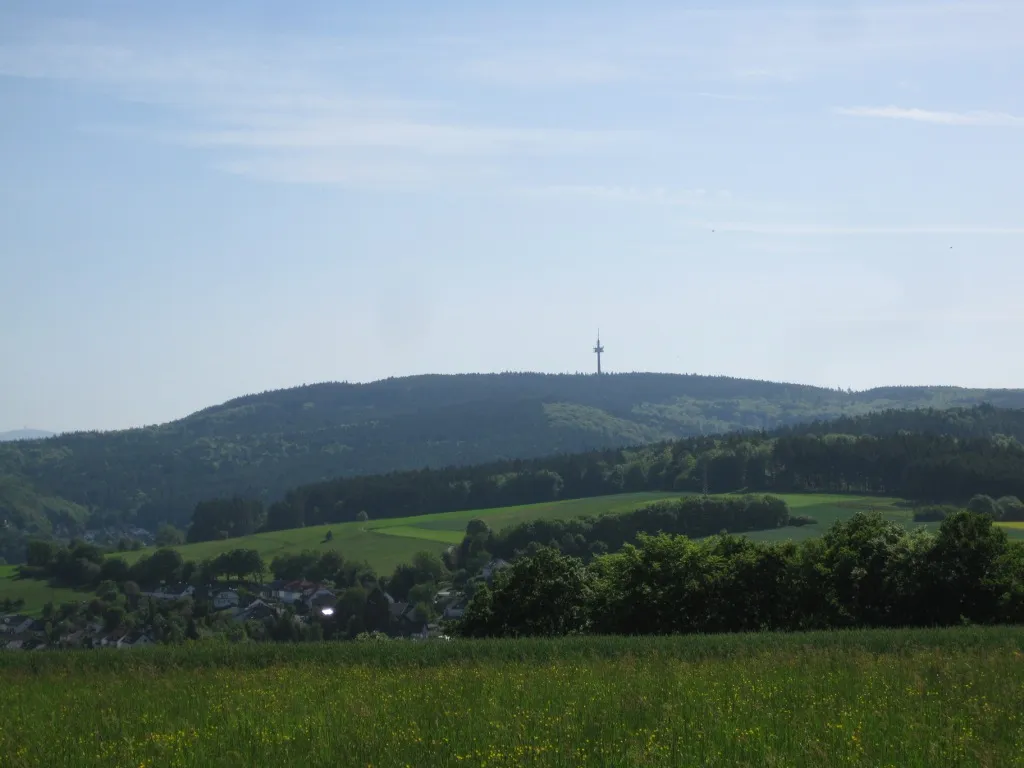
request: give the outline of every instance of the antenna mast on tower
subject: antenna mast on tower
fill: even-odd
[[[596,345],[593,350],[597,357],[597,375],[600,376],[602,372],[601,369],[601,355],[604,351],[604,347],[601,345],[600,338],[599,329],[598,332]]]

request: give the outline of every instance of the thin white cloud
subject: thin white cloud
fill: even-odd
[[[617,132],[525,129],[427,123],[400,119],[383,120],[361,119],[356,116],[318,117],[301,116],[294,120],[282,120],[279,126],[272,128],[249,127],[185,134],[180,138],[187,143],[198,146],[228,146],[233,147],[314,149],[348,147],[404,149],[429,154],[445,154],[468,155],[519,153],[523,154],[587,152],[633,142],[642,137],[639,133]]]
[[[597,202],[657,204],[662,205],[688,205],[712,199],[716,196],[724,199],[730,194],[726,191],[710,192],[704,189],[677,189],[662,187],[638,187],[611,185],[549,185],[523,190],[529,196],[570,200],[587,200]]]
[[[234,150],[246,156],[213,160],[221,170],[269,179],[362,185],[404,181],[420,184],[430,173],[445,175],[439,156],[458,159],[451,171],[465,179],[474,162],[481,177],[490,172],[490,165],[518,156],[608,153],[619,147],[648,145],[650,134],[620,130],[581,130],[565,127],[495,124],[445,117],[445,105],[368,95],[358,90],[371,48],[364,45],[355,53],[343,44],[283,43],[240,47],[210,42],[184,44],[176,40],[73,25],[65,29],[59,25],[44,39],[0,44],[0,75],[74,82],[118,98],[161,108],[166,112],[142,125],[90,125],[84,129],[140,139],[157,140],[217,151]],[[565,77],[586,75],[583,69],[573,73],[562,67]]]
[[[1024,117],[999,112],[981,111],[955,112],[926,110],[917,108],[907,108],[894,106],[884,107],[839,107],[834,110],[837,114],[856,117],[877,118],[923,122],[937,124],[963,126],[990,126],[994,127],[1015,126],[1024,126]]]

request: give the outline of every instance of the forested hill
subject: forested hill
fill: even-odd
[[[914,415],[920,431],[907,431],[905,412],[894,410],[835,422],[780,429],[775,432],[737,432],[716,436],[701,436],[643,446],[460,467],[345,478],[297,488],[266,509],[254,502],[219,500],[197,506],[188,538],[194,541],[249,534],[258,529],[275,530],[369,518],[405,517],[442,512],[519,505],[638,491],[736,492],[820,492],[894,495],[919,502],[960,504],[978,494],[1024,498],[1024,411],[999,409],[985,405],[969,409],[931,410]],[[1013,500],[1014,520],[1024,519],[1024,506]],[[849,434],[835,432],[841,427],[849,428]]]
[[[889,388],[856,393],[798,385],[706,376],[635,373],[602,376],[523,374],[424,376],[390,379],[367,384],[319,384],[243,397],[161,426],[106,433],[70,433],[44,440],[0,444],[0,530],[73,533],[85,526],[132,522],[152,528],[162,520],[184,525],[198,501],[237,494],[268,502],[281,498],[287,489],[332,478],[433,466],[466,465],[517,457],[535,457],[742,429],[761,429],[888,408],[949,407],[987,402],[1006,407],[1024,407],[1024,390],[969,390],[945,387]]]

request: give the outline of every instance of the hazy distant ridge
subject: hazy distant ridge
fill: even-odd
[[[271,502],[290,489],[339,477],[575,453],[741,429],[769,430],[793,424],[855,416],[886,409],[947,408],[985,403],[1005,408],[1024,408],[1024,391],[923,387],[889,387],[860,392],[713,376],[638,373],[597,375],[494,374],[412,376],[363,384],[325,383],[243,396],[160,426],[111,432],[64,433],[49,440],[0,443],[0,518],[10,522],[2,537],[65,529],[69,535],[75,527],[135,524],[153,528],[164,521],[185,525],[198,501],[237,495]]]
[[[30,440],[47,438],[55,435],[55,433],[44,430],[32,429],[22,429],[4,432],[0,432],[0,442],[23,440]]]

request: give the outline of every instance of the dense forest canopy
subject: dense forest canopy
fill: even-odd
[[[916,413],[912,421],[921,431],[909,432],[907,414],[894,410],[827,424],[818,423],[770,432],[744,432],[698,437],[633,447],[477,465],[344,478],[296,488],[263,511],[251,511],[241,516],[239,499],[212,500],[196,508],[188,538],[193,541],[353,520],[364,514],[375,519],[508,506],[639,491],[748,492],[775,493],[808,491],[892,495],[923,502],[964,502],[980,492],[995,497],[1024,496],[1024,448],[1015,436],[1024,434],[1024,412],[981,406],[969,409],[935,410]],[[832,432],[842,426],[850,433]]]
[[[135,524],[154,530],[165,521],[184,527],[199,501],[240,495],[270,505],[298,486],[346,477],[431,467],[459,466],[641,444],[739,429],[770,429],[806,421],[856,415],[887,408],[970,406],[982,402],[1024,408],[1024,390],[971,390],[948,387],[900,387],[857,392],[722,377],[641,373],[597,375],[508,374],[400,377],[366,384],[325,383],[242,397],[164,425],[107,433],[69,433],[43,440],[0,443],[0,521],[8,538],[17,534],[69,536],[88,529]]]

